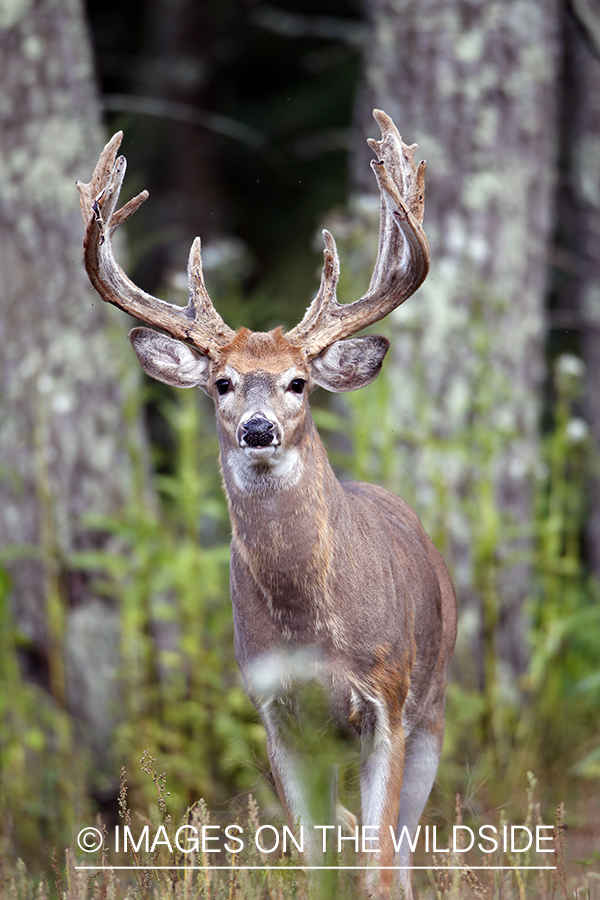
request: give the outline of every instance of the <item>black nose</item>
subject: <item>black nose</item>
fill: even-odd
[[[262,416],[256,415],[243,425],[243,438],[247,446],[254,447],[264,447],[270,445],[274,438],[274,425]]]

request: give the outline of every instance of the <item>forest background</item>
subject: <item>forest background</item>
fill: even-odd
[[[354,396],[312,398],[315,418],[339,475],[381,483],[412,502],[449,565],[459,596],[459,637],[448,690],[445,753],[425,820],[451,826],[458,792],[466,821],[482,823],[504,808],[521,822],[527,810],[527,772],[534,772],[544,822],[564,803],[566,878],[587,889],[599,871],[600,687],[600,334],[600,12],[588,0],[364,0],[246,0],[102,0],[0,0],[0,860],[4,885],[12,882],[21,857],[31,873],[51,872],[54,848],[73,847],[76,832],[99,812],[108,826],[117,821],[120,771],[127,769],[130,805],[146,814],[157,789],[138,764],[147,749],[166,773],[173,822],[202,796],[211,811],[232,810],[252,791],[268,819],[276,805],[268,777],[263,731],[242,687],[233,656],[228,580],[228,520],[219,481],[213,413],[201,392],[176,392],[143,380],[128,345],[125,316],[100,304],[80,265],[82,229],[74,180],[88,180],[105,138],[121,127],[128,161],[127,197],[146,187],[151,196],[130,223],[119,251],[133,280],[149,291],[184,303],[186,254],[195,235],[201,235],[208,290],[228,324],[261,329],[296,323],[317,289],[322,226],[330,227],[341,248],[340,300],[355,300],[367,287],[376,249],[379,205],[364,138],[379,137],[370,110],[384,108],[428,162],[425,226],[432,247],[432,274],[416,296],[377,328],[393,340],[381,378]],[[342,773],[342,791],[356,793],[356,764]]]

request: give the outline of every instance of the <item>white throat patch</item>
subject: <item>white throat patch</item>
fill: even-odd
[[[278,447],[268,447],[264,448],[238,448],[229,450],[227,454],[227,465],[232,474],[235,485],[240,491],[257,491],[264,492],[274,490],[285,490],[295,485],[299,480],[301,473],[300,455],[297,449],[293,448],[283,451]]]

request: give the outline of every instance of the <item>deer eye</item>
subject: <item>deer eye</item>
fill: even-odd
[[[219,394],[222,395],[226,394],[229,390],[231,385],[229,380],[225,378],[216,380],[216,387]]]
[[[298,394],[302,394],[306,383],[305,379],[297,378],[292,380],[289,386],[289,389]]]

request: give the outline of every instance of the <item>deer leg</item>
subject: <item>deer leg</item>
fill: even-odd
[[[400,867],[409,867],[411,863],[411,855],[410,842],[414,842],[414,836],[422,813],[432,788],[439,764],[441,754],[444,725],[443,707],[441,712],[435,720],[417,724],[407,740],[404,767],[404,771],[396,832],[397,840],[401,840],[399,852],[396,858],[396,864]],[[407,900],[412,899],[412,871],[408,868],[401,868],[399,872],[400,882],[404,889]]]
[[[361,765],[361,798],[363,826],[378,827],[378,853],[372,868],[367,873],[367,892],[369,896],[384,900],[389,897],[394,879],[394,849],[393,836],[398,814],[403,777],[404,755],[404,735],[402,726],[398,725],[394,729],[377,727],[370,751]]]
[[[305,858],[309,865],[323,865],[323,838],[321,832],[313,826],[333,824],[336,818],[336,767],[323,760],[306,759],[295,749],[291,749],[286,742],[284,734],[274,728],[263,708],[261,712],[266,725],[268,757],[277,792],[290,828],[296,832],[300,822]]]

